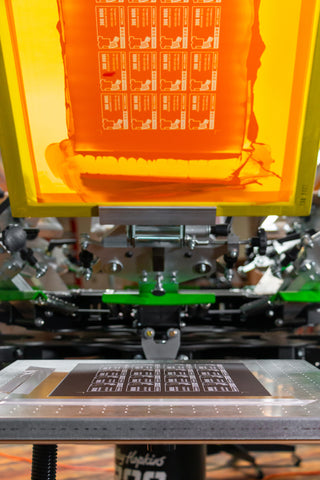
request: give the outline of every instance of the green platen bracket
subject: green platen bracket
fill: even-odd
[[[191,305],[215,303],[216,296],[212,293],[167,293],[161,296],[156,296],[149,292],[143,293],[135,292],[137,293],[104,293],[101,300],[105,303],[114,304],[137,305],[144,306],[168,306]]]
[[[32,300],[36,300],[40,297],[46,300],[47,296],[41,291],[35,290],[37,291],[29,291],[9,290],[0,290],[0,301],[13,301]]]

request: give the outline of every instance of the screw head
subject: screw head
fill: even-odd
[[[172,328],[168,330],[167,333],[168,337],[171,338],[172,338],[178,335],[178,329]]]
[[[89,281],[91,279],[92,275],[92,269],[90,268],[85,268],[83,274],[84,272],[84,277],[86,281]]]
[[[195,272],[201,274],[205,274],[209,273],[211,269],[211,265],[207,262],[203,261],[204,262],[199,262],[196,264],[195,264],[193,268]]]
[[[15,352],[16,358],[19,358],[17,359],[23,358],[24,354],[23,350],[19,348],[17,348]]]
[[[178,360],[189,360],[189,356],[185,354],[181,354],[178,356]]]
[[[37,264],[36,267],[36,278],[38,279],[45,275],[48,269],[48,267],[47,265],[43,265]]]
[[[284,323],[283,319],[279,318],[278,317],[275,321],[275,326],[280,327],[281,327],[285,324]]]
[[[45,321],[41,318],[36,318],[34,321],[34,325],[39,328],[43,327],[45,323]]]
[[[123,266],[118,260],[113,260],[108,263],[108,267],[109,273],[114,274],[122,272]]]
[[[142,274],[141,280],[143,283],[147,283],[148,281],[148,275],[146,271],[143,271]]]
[[[143,334],[146,339],[151,338],[153,338],[155,334],[155,333],[154,329],[150,328],[146,328],[143,333]]]
[[[238,251],[236,249],[232,249],[229,253],[229,255],[233,258],[237,258],[238,254]]]

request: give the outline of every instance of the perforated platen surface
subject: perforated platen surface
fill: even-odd
[[[317,441],[320,437],[320,371],[306,362],[297,360],[269,360],[232,362],[244,365],[271,396],[217,396],[169,397],[161,396],[145,397],[129,395],[125,397],[104,396],[96,397],[81,396],[67,397],[49,396],[74,368],[82,364],[91,365],[98,371],[106,367],[119,368],[129,367],[126,361],[27,361],[16,362],[0,372],[0,428],[0,441],[44,441],[61,442],[66,441],[144,442],[161,441],[176,443],[188,441],[215,442],[238,441]],[[192,367],[197,370],[203,364],[229,366],[230,362],[191,362]],[[130,369],[146,366],[146,362],[131,361]],[[176,366],[176,362],[160,362],[168,368]],[[232,378],[236,386],[238,379]]]
[[[103,365],[91,363],[81,363],[74,368],[49,396],[89,396],[108,397],[113,396],[130,398],[135,397],[167,398],[186,397],[196,399],[200,397],[227,396],[269,396],[268,392],[247,368],[242,363],[203,363],[193,364],[189,362],[171,364],[151,362],[147,362],[143,364]]]

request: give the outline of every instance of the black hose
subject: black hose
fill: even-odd
[[[31,480],[56,480],[57,454],[57,445],[39,445],[35,444],[37,445],[33,445],[32,466]]]

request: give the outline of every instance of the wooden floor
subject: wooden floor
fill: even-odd
[[[112,446],[80,445],[60,445],[59,450],[59,464],[57,480],[114,480],[113,469],[114,450]],[[307,478],[320,480],[320,446],[305,446],[297,446],[297,454],[303,458],[300,467],[292,467],[291,453],[271,453],[263,452],[255,454],[257,462],[262,469],[265,475],[280,474],[282,479],[293,478],[300,480],[306,478],[298,473],[309,472],[319,470],[318,474],[307,477]],[[32,446],[0,445],[0,479],[21,480],[30,479]],[[226,480],[247,480],[254,477],[255,471],[244,462],[239,463],[236,468],[230,466],[230,455],[223,453],[208,457],[207,466],[207,480],[221,479]],[[285,475],[288,471],[291,475]]]

